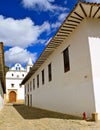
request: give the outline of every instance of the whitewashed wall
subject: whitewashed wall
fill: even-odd
[[[24,87],[22,86],[20,86],[22,80],[18,80],[14,79],[16,80],[12,79],[14,80],[10,79],[12,80],[8,79],[7,80],[6,82],[7,86],[7,99],[9,99],[9,94],[8,90],[17,90],[17,94],[16,92],[18,101],[20,99],[24,99]],[[14,87],[11,87],[12,82],[14,85]]]
[[[0,82],[0,111],[2,109],[4,102],[4,97],[2,88],[1,81]]]
[[[24,86],[20,86],[21,82],[22,81],[25,76],[27,72],[25,71],[14,71],[10,70],[12,71],[7,72],[6,77],[6,93],[7,91],[6,96],[7,100],[9,100],[9,90],[12,91],[12,90],[16,90],[17,94],[16,92],[17,96],[17,100],[24,100]],[[13,88],[11,84],[14,84],[14,86]],[[11,75],[14,74],[13,76]],[[24,73],[24,77],[23,76]]]
[[[51,110],[65,113],[70,114],[77,115],[82,117],[83,116],[83,112],[86,112],[87,116],[87,117],[91,117],[91,113],[95,111],[95,104],[93,86],[92,78],[91,65],[89,48],[88,37],[88,31],[89,27],[88,25],[90,21],[88,19],[83,21],[67,40],[55,51],[39,69],[31,78],[26,84],[26,85],[35,78],[35,84],[37,80],[37,75],[39,74],[40,83],[40,87],[33,90],[32,94],[32,104],[33,106]],[[70,71],[66,73],[64,73],[63,56],[63,50],[67,48],[70,44],[69,50],[70,62]],[[51,63],[52,65],[52,80],[50,83],[48,80],[48,64]],[[44,68],[45,76],[45,83],[46,84],[42,85],[42,81],[41,72]]]
[[[88,25],[90,29],[88,31],[89,37],[90,53],[91,57],[92,69],[93,77],[94,91],[95,97],[96,111],[99,115],[99,120],[100,118],[100,23],[99,19],[97,20],[95,20],[91,22],[92,23]],[[93,32],[92,30],[91,28],[93,28]]]

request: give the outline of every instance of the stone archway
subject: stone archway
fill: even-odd
[[[9,94],[9,102],[16,102],[16,92],[15,91],[11,91]]]

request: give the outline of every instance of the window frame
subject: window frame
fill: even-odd
[[[69,52],[69,45],[63,52],[63,59],[64,63],[63,61],[64,65],[64,71],[65,73],[69,71],[70,71],[70,65]]]
[[[24,74],[22,74],[22,77],[24,77]]]
[[[51,62],[48,66],[48,80],[49,82],[52,81],[52,67]]]
[[[14,88],[15,84],[13,83],[11,83],[11,87]]]
[[[26,86],[25,84],[25,90],[24,88],[25,92],[24,90],[25,96],[27,92]]]
[[[33,90],[35,90],[35,77],[33,80]]]
[[[28,93],[30,89],[29,82],[27,86],[28,86]]]
[[[44,68],[42,71],[42,86],[45,82],[44,73]]]
[[[30,93],[32,90],[32,81],[30,81]]]
[[[37,76],[37,88],[39,88],[39,73]]]

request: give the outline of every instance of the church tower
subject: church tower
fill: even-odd
[[[26,67],[26,70],[28,73],[33,65],[32,60],[33,59],[29,58],[28,63]]]

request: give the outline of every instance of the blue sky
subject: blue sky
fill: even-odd
[[[4,42],[5,60],[5,64],[10,67],[16,63],[20,63],[25,66],[30,56],[32,59],[33,63],[34,63],[41,53],[48,43],[49,41],[54,35],[65,18],[77,2],[77,0],[0,0],[0,41]],[[88,0],[88,2],[100,2],[100,0]]]

